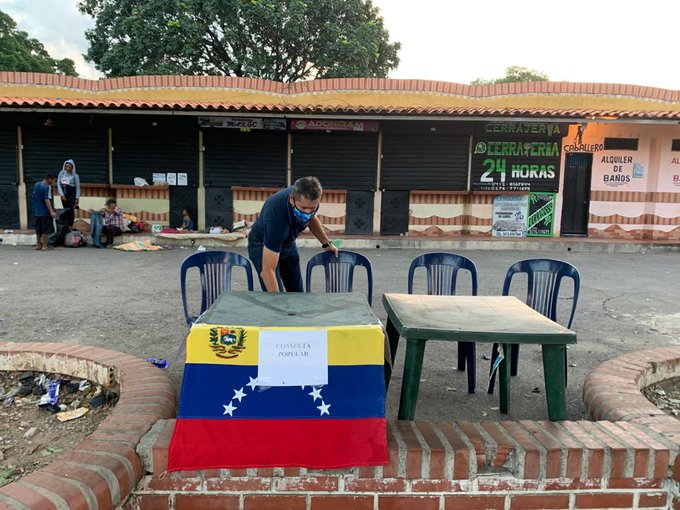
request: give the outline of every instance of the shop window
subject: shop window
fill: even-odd
[[[638,151],[638,138],[604,138],[604,150],[625,150]]]
[[[674,151],[680,151],[680,139],[673,139],[672,142],[671,150]]]

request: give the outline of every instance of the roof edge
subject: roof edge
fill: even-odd
[[[463,96],[474,98],[533,94],[625,96],[659,101],[674,102],[680,101],[680,90],[674,90],[630,84],[562,82],[525,82],[488,85],[471,85],[442,81],[411,79],[365,78],[346,78],[322,79],[291,83],[284,83],[254,78],[215,76],[159,75],[125,77],[94,80],[55,74],[0,71],[0,84],[58,87],[95,93],[129,89],[188,88],[216,88],[248,90],[270,94],[295,95],[335,91],[414,92]]]

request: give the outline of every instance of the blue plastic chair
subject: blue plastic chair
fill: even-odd
[[[352,292],[354,276],[354,270],[356,266],[361,266],[365,268],[367,273],[368,290],[367,297],[369,304],[372,304],[373,281],[372,268],[371,264],[368,258],[361,254],[349,251],[339,251],[337,257],[331,251],[320,253],[311,258],[307,264],[306,275],[306,288],[307,292],[311,292],[311,281],[313,268],[317,266],[323,266],[325,271],[325,276],[326,292],[332,293],[343,292]]]
[[[476,266],[470,259],[453,253],[437,252],[424,254],[415,258],[410,264],[408,276],[408,293],[413,295],[413,285],[415,270],[420,267],[426,268],[427,274],[427,295],[455,295],[458,273],[460,269],[469,271],[471,279],[471,295],[477,295],[478,284]],[[464,371],[467,363],[468,371],[468,393],[474,393],[476,384],[476,350],[474,342],[458,342],[458,371]]]
[[[233,266],[239,266],[245,269],[249,292],[253,290],[253,274],[249,260],[240,254],[224,251],[206,251],[191,255],[184,260],[180,268],[181,291],[184,313],[187,325],[191,326],[199,316],[190,316],[188,311],[186,295],[186,276],[188,269],[195,267],[199,269],[201,286],[201,306],[199,315],[205,312],[221,293],[226,290],[231,290],[231,275]]]
[[[580,274],[577,268],[567,262],[550,259],[528,259],[515,263],[508,269],[501,294],[508,297],[513,276],[519,273],[526,273],[528,277],[528,284],[526,304],[549,319],[557,322],[557,316],[558,300],[562,278],[569,278],[573,279],[573,291],[571,311],[566,327],[570,329],[574,318],[580,289]],[[518,370],[519,344],[511,344],[511,375],[516,377]],[[498,344],[493,344],[491,359],[491,366],[493,371],[493,366],[498,356]],[[492,372],[487,393],[492,394],[494,390],[496,371]],[[565,375],[567,361],[565,353]],[[567,382],[565,377],[565,386]]]

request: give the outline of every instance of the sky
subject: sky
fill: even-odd
[[[680,68],[673,57],[677,52],[677,21],[680,17],[680,2],[668,0],[647,0],[632,7],[627,2],[607,0],[571,0],[560,3],[542,0],[372,0],[379,7],[392,40],[402,43],[399,67],[390,73],[390,78],[413,78],[467,83],[479,77],[488,79],[502,77],[507,66],[518,65],[535,69],[548,75],[552,81],[601,82],[654,86],[676,90],[680,89]],[[41,40],[54,58],[72,58],[80,75],[85,78],[100,78],[96,69],[81,56],[89,47],[83,32],[94,25],[92,19],[79,13],[76,0],[0,0],[0,9],[12,16],[20,29]]]

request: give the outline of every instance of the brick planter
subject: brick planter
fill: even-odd
[[[0,508],[22,510],[29,509],[112,509],[120,505],[143,476],[142,463],[135,450],[139,442],[157,420],[173,417],[175,413],[176,398],[170,382],[166,375],[150,364],[126,354],[100,348],[70,344],[48,343],[0,343],[0,370],[30,370],[59,373],[91,380],[104,386],[117,381],[120,386],[120,398],[110,415],[95,431],[72,450],[59,455],[55,461],[15,482],[0,488]]]
[[[292,468],[225,470],[166,473],[168,447],[174,425],[174,420],[159,421],[147,448],[145,469],[148,473],[126,505],[127,509],[233,509],[238,510],[273,509],[280,510],[353,509],[418,510],[561,508],[670,508],[680,508],[680,500],[676,499],[680,470],[679,443],[680,422],[662,413],[639,393],[641,387],[675,375],[676,366],[680,368],[680,348],[636,352],[603,364],[588,377],[585,387],[586,405],[597,421],[564,422],[528,421],[430,423],[425,421],[389,423],[388,440],[390,464],[384,467],[326,471]]]

